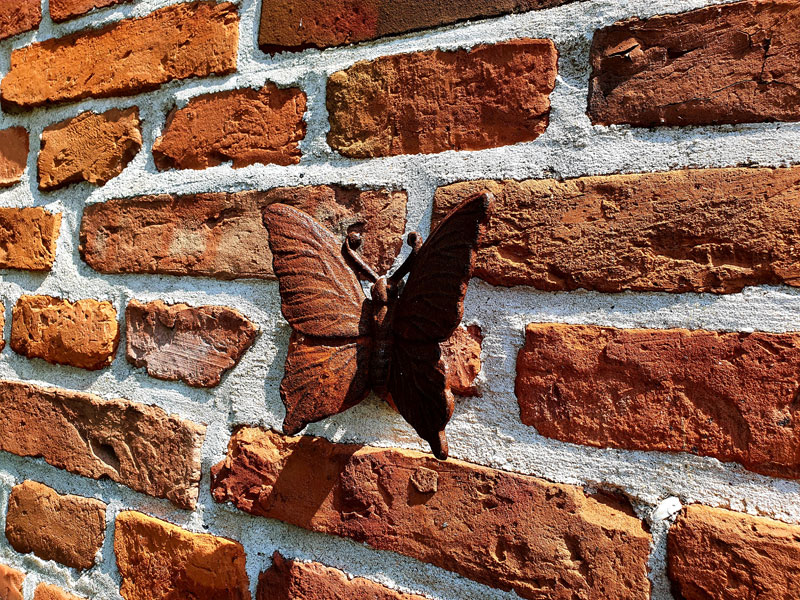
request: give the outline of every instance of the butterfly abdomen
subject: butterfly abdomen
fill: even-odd
[[[371,291],[373,307],[373,350],[370,363],[370,377],[373,391],[385,400],[388,396],[387,385],[391,359],[393,338],[392,325],[392,320],[397,300],[397,289],[387,279],[382,277],[372,287]]]

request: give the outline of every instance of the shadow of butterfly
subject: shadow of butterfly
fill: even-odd
[[[282,313],[293,329],[280,392],[286,411],[283,427],[285,434],[294,435],[309,424],[351,408],[363,400],[372,390],[394,407],[428,444],[439,459],[447,458],[448,447],[444,429],[455,407],[439,345],[450,337],[463,318],[463,303],[471,272],[480,223],[485,219],[492,197],[488,192],[472,197],[453,209],[438,225],[424,244],[417,233],[409,233],[410,256],[391,276],[379,277],[356,252],[361,242],[359,234],[351,233],[341,246],[334,235],[308,215],[287,205],[272,204],[263,211],[263,222],[268,231],[274,271],[279,282]],[[370,298],[366,298],[357,274],[372,282]]]

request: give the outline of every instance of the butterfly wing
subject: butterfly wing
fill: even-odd
[[[284,432],[290,435],[297,433],[308,424],[342,412],[359,403],[369,392],[369,363],[372,342],[368,336],[370,311],[368,302],[357,279],[344,260],[337,238],[308,215],[286,205],[274,204],[264,209],[263,220],[269,234],[269,242],[273,255],[273,268],[279,283],[282,313],[294,330],[290,341],[280,393],[286,412],[283,425]]]
[[[432,233],[420,250],[398,302],[393,322],[393,332],[402,339],[412,341],[445,341],[460,323],[463,316],[463,303],[471,273],[475,246],[479,231],[479,225],[485,218],[492,196],[486,193],[471,197],[452,210]]]
[[[301,334],[292,333],[285,368],[285,372],[280,388],[281,397],[286,408],[286,416],[283,423],[284,434],[294,435],[311,423],[345,411],[362,401],[370,391],[369,378],[369,364],[371,345],[369,338],[359,338],[327,340],[307,338]]]
[[[427,441],[436,457],[443,460],[448,456],[448,447],[444,429],[452,414],[454,407],[454,398],[446,382],[446,372],[438,343],[434,342],[420,343],[411,342],[401,343],[395,342],[392,347],[392,356],[387,385],[390,395],[390,401],[407,422],[413,427],[420,437]]]
[[[365,309],[366,298],[358,280],[343,258],[337,238],[308,215],[287,205],[274,204],[264,209],[263,220],[269,234],[269,243],[273,256],[273,268],[279,283],[282,313],[293,329],[305,335],[330,338],[355,337],[369,334],[369,311]]]
[[[453,412],[454,400],[446,380],[446,371],[439,344],[451,336],[463,317],[463,301],[472,270],[472,262],[480,224],[485,217],[492,198],[490,194],[481,194],[467,200],[451,211],[422,246],[411,269],[409,278],[399,298],[393,322],[394,339],[387,386],[392,402],[404,418],[431,447],[434,454],[441,459],[447,458],[448,448],[444,429]]]

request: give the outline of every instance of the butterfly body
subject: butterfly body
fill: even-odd
[[[395,408],[430,445],[435,455],[444,460],[448,452],[444,429],[453,412],[454,400],[446,381],[446,372],[439,347],[459,325],[480,222],[484,219],[492,196],[483,193],[464,202],[446,217],[424,245],[416,232],[408,235],[411,254],[392,275],[380,277],[358,255],[359,235],[351,233],[340,247],[334,235],[307,215],[289,206],[275,204],[266,208],[263,215],[280,289],[282,311],[293,330],[280,392],[287,410],[283,431],[295,434],[308,424],[355,406],[372,391]],[[369,299],[365,295],[356,275],[372,282]]]

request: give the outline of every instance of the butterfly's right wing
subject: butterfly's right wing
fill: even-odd
[[[295,332],[291,338],[285,368],[285,373],[280,388],[281,397],[286,408],[283,430],[288,435],[295,435],[308,424],[345,411],[362,401],[370,391],[369,366],[371,343],[370,338],[357,338],[333,340],[324,340],[309,338]]]
[[[369,392],[369,363],[371,348],[369,333],[370,307],[359,282],[344,260],[336,237],[306,214],[286,205],[274,204],[264,210],[263,219],[269,233],[269,242],[273,255],[273,269],[278,279],[283,314],[294,330],[290,341],[280,393],[286,412],[283,426],[284,432],[290,435],[297,433],[308,424],[342,412],[359,403]]]
[[[305,335],[329,338],[356,337],[369,334],[369,310],[365,310],[366,297],[358,280],[343,258],[337,238],[308,215],[287,205],[272,204],[263,211],[263,222],[269,233],[269,245],[273,255],[273,268],[279,283],[282,313],[294,330]]]

